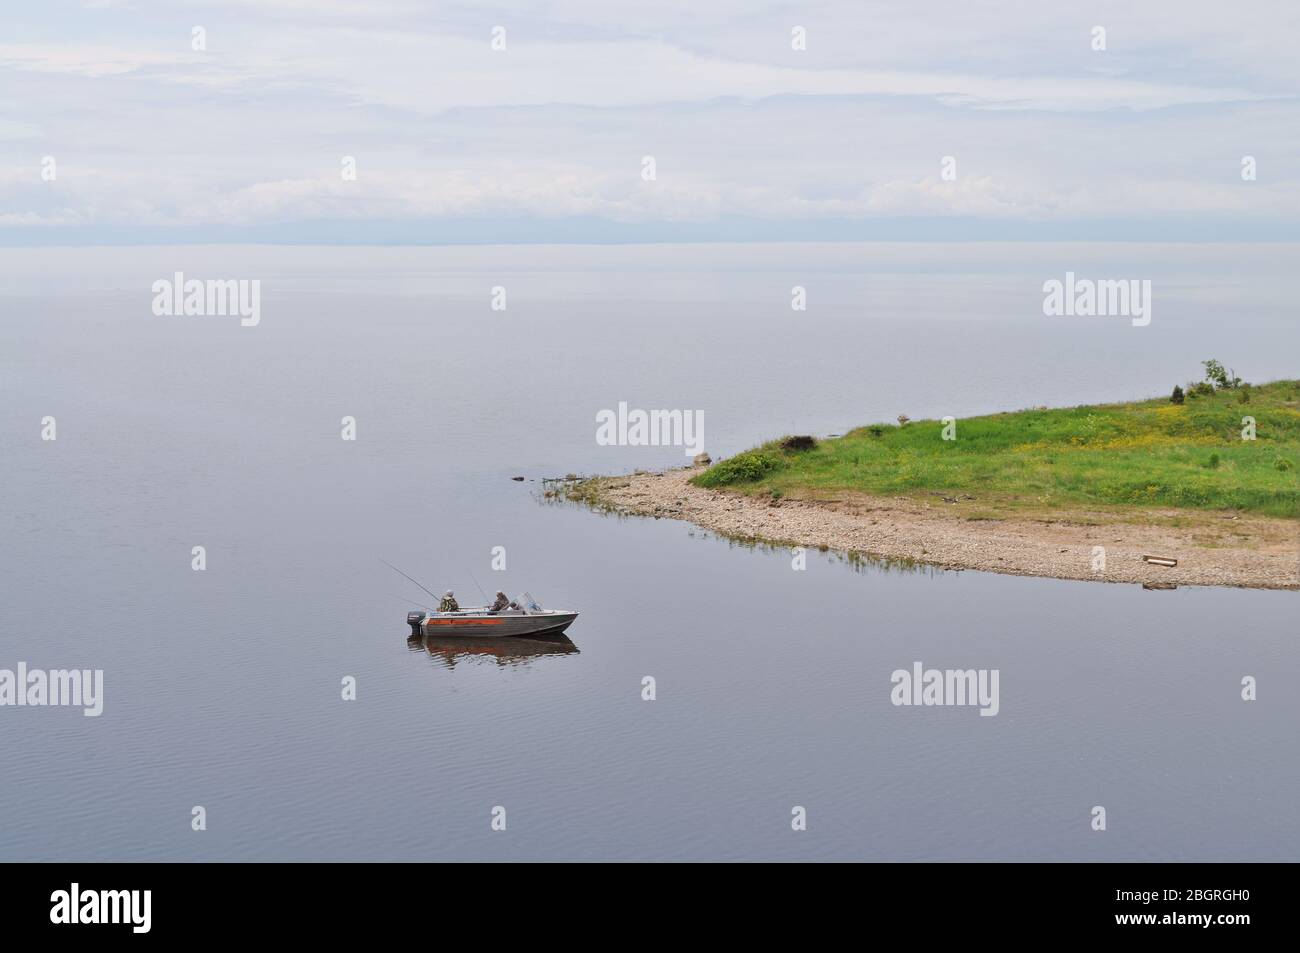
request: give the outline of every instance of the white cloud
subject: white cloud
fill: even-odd
[[[190,55],[124,48],[101,44],[47,43],[26,45],[0,44],[0,67],[42,73],[71,75],[95,79],[130,74],[147,67],[166,67],[201,63],[199,53]]]
[[[275,3],[195,3],[177,18],[126,8],[22,24],[0,48],[5,119],[0,122],[0,224],[224,225],[345,220],[596,217],[616,222],[706,222],[726,215],[785,220],[954,216],[1025,221],[1232,215],[1275,221],[1300,212],[1294,57],[1285,38],[1293,10],[1266,17],[1229,16],[1209,3],[1099,4],[1083,20],[1043,6],[950,3],[914,8],[879,3],[739,4],[605,5],[584,0],[447,4],[432,18],[419,4],[392,2],[377,13],[347,0],[321,5],[279,0]],[[1109,25],[1110,50],[1096,55],[1085,43],[1093,18]],[[789,50],[789,26],[798,19],[809,26],[809,51]],[[1242,183],[1236,166],[1245,153],[1260,158],[1260,181]],[[341,155],[357,155],[361,178],[345,183],[337,173]],[[47,153],[59,158],[58,182],[41,182],[37,163]],[[641,182],[638,160],[647,153],[659,160],[658,182]],[[499,21],[508,28],[508,51],[491,51],[488,30]],[[208,29],[208,53],[189,49],[190,21]],[[938,179],[939,157],[958,156],[958,181]]]

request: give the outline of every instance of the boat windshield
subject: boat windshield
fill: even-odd
[[[529,592],[523,592],[518,601],[521,606],[530,611],[543,611],[540,605]]]

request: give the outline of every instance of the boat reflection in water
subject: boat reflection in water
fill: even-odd
[[[412,652],[426,651],[433,659],[449,669],[464,661],[475,662],[493,662],[500,667],[525,666],[542,657],[575,654],[580,651],[571,640],[562,634],[527,638],[515,637],[474,638],[461,636],[440,638],[428,635],[408,636],[407,645]]]

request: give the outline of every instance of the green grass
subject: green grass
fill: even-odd
[[[974,497],[973,506],[994,511],[1113,507],[1127,509],[1178,508],[1197,510],[1236,510],[1289,518],[1300,518],[1300,379],[1250,386],[1248,402],[1242,403],[1240,390],[1225,390],[1173,404],[1165,397],[1139,402],[1011,412],[957,420],[955,441],[941,440],[942,422],[928,420],[860,427],[839,438],[820,440],[812,450],[788,450],[779,439],[721,461],[693,478],[695,485],[796,498],[826,498],[849,492],[877,495]],[[1256,440],[1242,440],[1243,416],[1256,419]]]

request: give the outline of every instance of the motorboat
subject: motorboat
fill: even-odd
[[[457,637],[487,638],[553,636],[564,632],[577,617],[578,612],[570,610],[542,608],[530,594],[526,593],[504,610],[492,611],[490,607],[465,607],[453,612],[423,611],[410,611],[407,615],[407,623],[411,628],[413,636],[427,636],[436,638]]]

